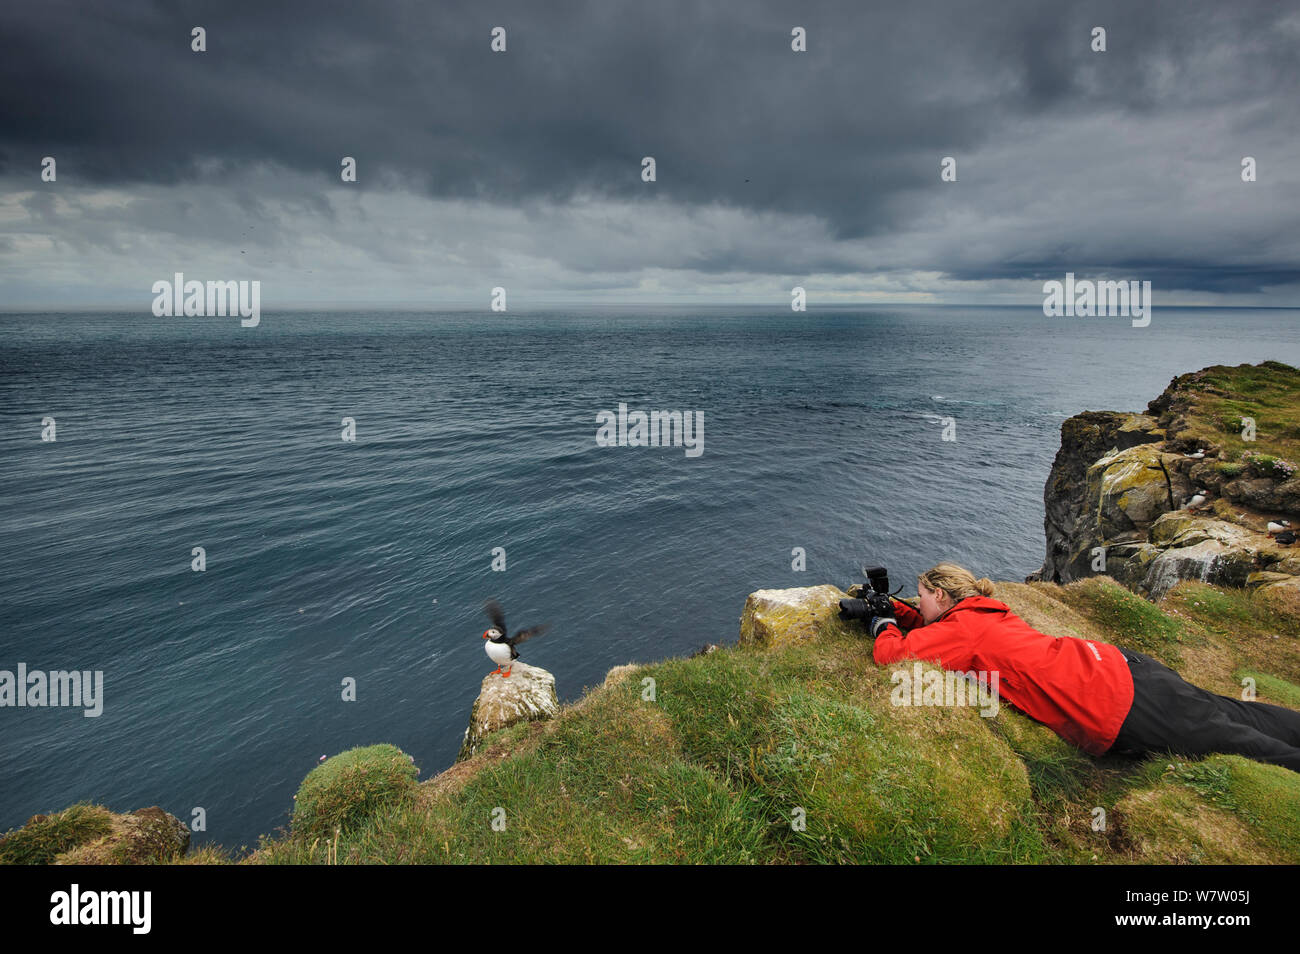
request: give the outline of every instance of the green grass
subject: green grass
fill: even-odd
[[[1063,602],[1092,620],[1109,633],[1112,643],[1153,656],[1173,668],[1177,668],[1183,664],[1182,645],[1204,645],[1204,638],[1194,631],[1189,631],[1183,622],[1165,613],[1158,607],[1107,577],[1099,576],[1077,581],[1062,588],[1060,597]]]
[[[865,643],[851,639],[826,641],[818,653],[799,646],[769,653],[728,651],[721,659],[675,661],[656,668],[660,699],[682,739],[684,752],[751,793],[751,804],[762,808],[772,837],[769,852],[779,859],[812,862],[871,862],[1031,860],[1042,846],[1026,824],[1030,798],[1023,765],[989,732],[973,709],[924,713],[890,707],[888,674],[871,666],[864,672],[840,665],[835,648],[859,656]]]
[[[1086,787],[1086,777],[1094,763],[1089,756],[1063,740],[1049,729],[1008,707],[1000,711],[992,726],[1025,764],[1034,796],[1041,803],[1063,802],[1078,798]]]
[[[1205,370],[1200,382],[1185,386],[1181,394],[1191,400],[1188,430],[1179,433],[1180,437],[1200,437],[1223,448],[1220,458],[1224,461],[1236,462],[1244,450],[1258,451],[1266,444],[1271,454],[1293,461],[1300,455],[1300,382],[1300,370],[1277,361],[1266,361],[1259,365],[1217,366]],[[1257,433],[1255,442],[1241,440],[1241,417],[1252,417],[1256,423]],[[1212,393],[1206,388],[1212,388],[1222,393]]]
[[[1160,606],[1189,627],[1189,631],[1205,633],[1234,669],[1249,669],[1253,673],[1267,673],[1294,683],[1300,683],[1300,620],[1284,606],[1261,597],[1259,591],[1218,587],[1194,581],[1182,581],[1162,599]]]
[[[1300,774],[1238,758],[1092,758],[1006,704],[990,719],[971,707],[910,707],[891,704],[893,666],[874,666],[870,639],[830,627],[816,638],[766,648],[740,644],[704,656],[651,663],[595,689],[552,719],[494,733],[475,757],[420,785],[408,758],[390,745],[351,750],[316,768],[303,782],[291,834],[264,838],[246,864],[529,863],[1165,863],[1300,863]],[[1236,676],[1254,676],[1262,697],[1294,706],[1300,689],[1272,664],[1246,661],[1256,642],[1277,654],[1275,609],[1247,593],[1183,584],[1158,608],[1101,577],[1064,587],[1005,588],[1007,601],[1025,600],[1043,631],[1067,625],[1175,662],[1179,650],[1225,653]],[[0,857],[47,861],[93,833],[93,810],[76,805],[59,820],[46,820],[0,842]],[[205,845],[177,863],[220,864],[233,860],[219,847]],[[646,678],[654,680],[654,701],[642,698]]]
[[[52,864],[58,855],[107,835],[111,832],[110,812],[102,806],[82,802],[69,807],[53,815],[39,816],[24,827],[10,832],[0,839],[0,864]]]
[[[981,862],[1046,860],[1047,852],[1033,824],[1032,803],[1025,768],[972,709],[946,712],[892,710],[888,675],[870,664],[866,640],[835,636],[824,643],[771,650],[743,647],[644,667],[632,678],[595,692],[541,730],[541,739],[517,755],[488,762],[455,792],[438,792],[383,812],[329,844],[266,840],[256,859],[265,863],[340,862],[564,863]],[[654,678],[657,699],[643,702],[641,679]]]
[[[347,862],[476,863],[578,863],[667,862],[742,863],[755,861],[765,828],[739,791],[700,766],[681,759],[662,710],[640,701],[640,685],[626,682],[589,699],[587,704],[550,724],[544,737],[526,753],[486,765],[455,795],[433,795],[376,816],[340,840],[336,859]],[[300,845],[267,843],[262,861],[292,863],[325,859],[325,846],[308,851]]]
[[[1293,864],[1300,860],[1300,773],[1233,755],[1218,754],[1199,760],[1168,757],[1150,760],[1132,777],[1129,803],[1140,800],[1154,807],[1147,817],[1132,827],[1144,843],[1144,860],[1168,863],[1231,863],[1278,861]]]
[[[381,744],[347,750],[317,766],[304,780],[296,795],[292,821],[292,834],[303,840],[330,838],[338,829],[349,830],[384,806],[413,797],[416,791],[417,770],[408,756],[392,745]]]
[[[1300,710],[1300,686],[1267,673],[1251,669],[1239,669],[1232,675],[1239,683],[1246,678],[1254,679],[1257,700]]]

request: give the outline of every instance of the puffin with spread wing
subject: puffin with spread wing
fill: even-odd
[[[504,679],[510,675],[513,661],[520,657],[516,647],[521,643],[546,632],[550,627],[545,624],[517,631],[512,637],[506,635],[508,631],[506,626],[503,609],[496,601],[488,600],[483,607],[493,625],[481,635],[485,641],[485,650],[490,659],[497,664],[497,669],[490,674],[500,673]],[[509,667],[502,673],[503,666]]]

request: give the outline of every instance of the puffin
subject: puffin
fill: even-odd
[[[1185,503],[1185,509],[1198,509],[1206,503],[1207,499],[1207,491],[1202,488],[1198,488],[1196,493]]]
[[[1268,536],[1273,536],[1286,530],[1290,526],[1289,521],[1283,519],[1278,521],[1269,521],[1267,524],[1267,532]]]
[[[1194,453],[1185,453],[1184,457],[1192,459],[1202,459],[1205,457],[1205,453],[1204,449],[1198,448]]]
[[[484,604],[484,609],[493,625],[481,635],[486,640],[485,651],[491,660],[497,664],[497,669],[488,675],[500,673],[504,679],[510,675],[513,660],[520,658],[516,648],[518,644],[546,632],[551,627],[545,624],[517,631],[513,637],[508,637],[504,614],[500,605],[494,601],[490,600]],[[502,672],[502,666],[507,666],[506,672]]]
[[[1284,530],[1276,534],[1274,538],[1276,542],[1282,545],[1289,546],[1295,543],[1296,537],[1295,533],[1290,530]]]

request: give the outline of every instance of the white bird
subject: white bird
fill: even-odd
[[[1205,457],[1205,453],[1204,449],[1199,449],[1193,453],[1189,453],[1184,455],[1185,457],[1193,459],[1201,459]]]
[[[1199,508],[1205,504],[1207,500],[1207,493],[1204,489],[1198,488],[1197,493],[1189,499],[1185,505],[1185,509],[1195,509]]]
[[[1267,532],[1270,537],[1290,527],[1289,521],[1282,519],[1278,521],[1269,521],[1267,524]]]

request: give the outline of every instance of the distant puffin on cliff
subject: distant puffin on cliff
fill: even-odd
[[[1276,542],[1282,545],[1289,546],[1295,542],[1296,536],[1294,532],[1290,530],[1284,530],[1276,534],[1274,538]]]
[[[1284,519],[1277,521],[1269,521],[1267,524],[1267,535],[1273,536],[1287,530],[1290,526],[1289,521]]]
[[[485,651],[492,661],[497,663],[497,669],[488,675],[500,673],[504,679],[510,675],[513,660],[520,658],[516,648],[518,644],[546,632],[551,627],[545,624],[517,631],[513,637],[507,637],[507,628],[502,607],[494,601],[490,600],[484,604],[484,610],[494,625],[483,633],[482,638],[486,640]],[[504,673],[500,670],[503,665],[509,667]]]
[[[1185,509],[1197,509],[1203,506],[1207,500],[1207,491],[1202,488],[1198,488],[1196,494],[1187,501],[1185,505]]]

